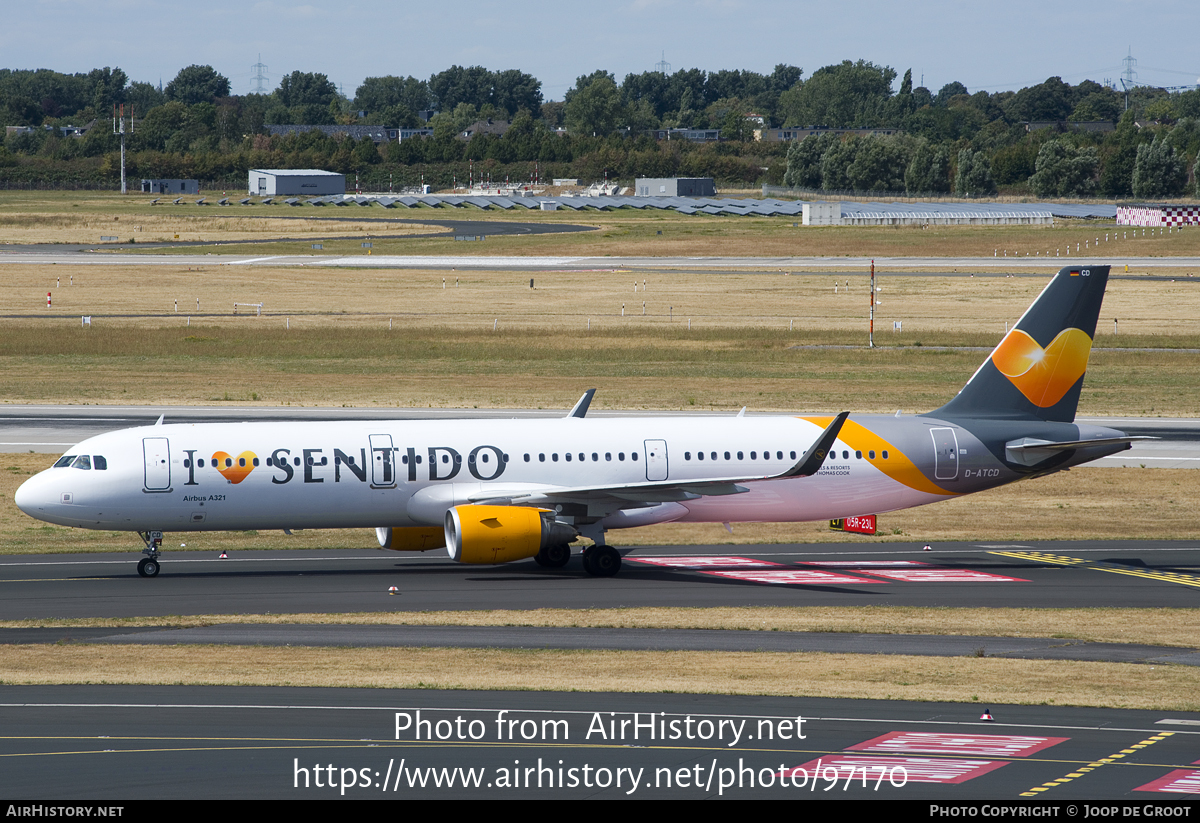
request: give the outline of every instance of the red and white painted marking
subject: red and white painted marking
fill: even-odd
[[[936,582],[1030,582],[1029,580],[964,569],[933,568],[918,569],[879,570],[871,568],[861,568],[862,573],[898,581],[919,583]]]
[[[1156,780],[1135,789],[1137,791],[1146,791],[1174,793],[1200,794],[1200,770],[1193,770],[1181,769],[1175,770]]]
[[[712,567],[733,568],[762,568],[777,567],[782,565],[774,562],[734,556],[641,556],[626,558],[631,561],[673,568],[708,568]]]
[[[786,771],[793,781],[804,776],[798,771],[803,768],[812,780],[827,780],[834,775],[829,769],[835,769],[841,781],[861,782],[864,771],[869,784],[878,778],[882,770],[896,782],[906,773],[908,783],[931,783],[958,784],[979,777],[1007,764],[1003,762],[967,759],[833,755],[813,760]]]
[[[1062,737],[1040,737],[1005,735],[970,735],[912,732],[892,732],[846,748],[850,751],[864,751],[880,753],[910,753],[957,754],[988,757],[1025,757],[1069,739]]]
[[[802,561],[800,565],[808,565],[833,568],[858,569],[887,568],[930,568],[929,564],[917,561],[900,561],[892,560],[890,561]]]
[[[815,570],[789,569],[763,571],[734,571],[726,572],[714,571],[704,572],[707,574],[750,582],[787,585],[837,584],[879,584],[885,581],[850,576]]]

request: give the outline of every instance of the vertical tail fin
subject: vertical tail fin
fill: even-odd
[[[954,399],[932,414],[944,417],[1017,417],[1059,422],[1073,422],[1109,273],[1109,266],[1071,266],[1062,268]]]

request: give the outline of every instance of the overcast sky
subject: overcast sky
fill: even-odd
[[[1117,80],[1131,48],[1140,81],[1167,86],[1195,84],[1200,76],[1200,3],[1195,0],[1010,0],[900,3],[877,0],[846,2],[795,0],[613,0],[594,2],[529,0],[436,2],[380,0],[29,0],[6,3],[0,35],[0,69],[48,68],[68,73],[118,65],[134,80],[167,84],[187,64],[209,64],[231,80],[233,94],[253,91],[253,63],[267,64],[267,90],[276,88],[282,76],[295,70],[324,73],[350,97],[366,76],[411,75],[424,79],[455,64],[520,69],[542,80],[545,99],[560,99],[578,76],[603,68],[617,76],[651,70],[662,57],[674,68],[746,69],[768,74],[778,62],[802,67],[805,79],[820,66],[858,58],[894,68],[901,77],[907,68],[934,93],[948,81],[961,81],[971,92],[1023,88],[1056,75],[1068,82]]]

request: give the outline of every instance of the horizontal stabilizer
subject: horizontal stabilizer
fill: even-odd
[[[1134,441],[1155,440],[1160,438],[1148,436],[1125,436],[1118,437],[1068,441],[1048,441],[1035,438],[1022,438],[1007,442],[1005,446],[1006,458],[1009,462],[1029,466],[1033,466],[1063,451],[1090,447],[1124,445],[1129,449]]]

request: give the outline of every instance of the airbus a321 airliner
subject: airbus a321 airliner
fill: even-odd
[[[138,532],[146,546],[137,569],[144,578],[158,575],[163,531],[375,528],[381,548],[419,552],[446,547],[451,558],[467,564],[495,564],[532,558],[545,567],[561,567],[572,557],[569,544],[582,535],[595,543],[583,551],[583,566],[590,575],[613,576],[621,566],[621,553],[605,543],[606,530],[670,522],[783,522],[823,520],[891,511],[940,501],[1061,470],[1127,449],[1137,439],[1117,430],[1073,423],[1109,271],[1107,266],[1063,267],[952,401],[932,413],[881,415],[585,418],[592,391],[563,419],[209,424],[162,424],[113,432],[87,439],[19,488],[14,499],[21,511],[39,520],[71,527]]]

